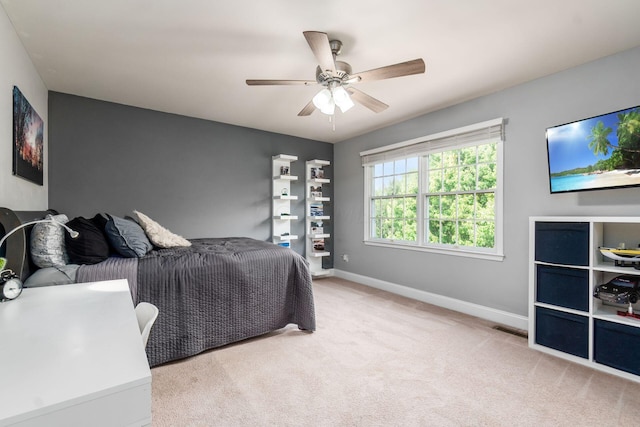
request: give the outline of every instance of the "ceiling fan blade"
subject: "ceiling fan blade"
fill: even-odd
[[[305,31],[303,33],[320,66],[323,71],[330,70],[334,73],[336,72],[334,59],[327,34],[322,32],[310,31]]]
[[[315,110],[316,108],[312,101],[310,101],[298,114],[298,116],[308,116],[312,114]]]
[[[379,113],[385,110],[389,107],[388,105],[355,88],[350,87],[345,90],[350,94],[352,99],[366,107],[376,113]]]
[[[267,80],[247,79],[246,84],[251,86],[264,85],[308,85],[306,86],[318,84],[316,81],[300,80]]]
[[[386,79],[416,74],[425,73],[425,62],[420,58],[400,63],[379,68],[357,73],[351,76],[358,79],[358,81],[369,81]]]

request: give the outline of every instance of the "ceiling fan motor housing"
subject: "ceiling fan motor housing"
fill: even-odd
[[[341,61],[335,61],[336,74],[333,74],[330,70],[324,71],[318,66],[316,69],[316,80],[319,84],[326,85],[333,81],[343,84],[349,79],[352,72],[352,67],[348,63]]]

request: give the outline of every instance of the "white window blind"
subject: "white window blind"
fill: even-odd
[[[362,152],[360,154],[363,166],[366,166],[391,160],[419,155],[454,145],[460,146],[460,145],[476,143],[486,140],[495,139],[504,140],[503,135],[503,118],[492,120],[471,125],[453,130],[427,136]]]

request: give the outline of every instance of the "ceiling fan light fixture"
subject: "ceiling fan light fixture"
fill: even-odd
[[[355,105],[348,93],[342,86],[337,86],[333,87],[331,86],[327,88],[324,88],[318,93],[314,97],[312,101],[316,108],[318,108],[323,114],[332,115],[335,113],[335,106],[337,105],[343,113],[349,110]]]
[[[330,99],[328,103],[321,108],[320,107],[320,111],[324,114],[329,115],[333,115],[335,111],[335,105],[336,105],[333,99]]]
[[[324,107],[329,104],[329,103],[332,99],[332,95],[329,89],[325,88],[324,88],[314,96],[312,100],[314,105],[317,107],[315,108],[321,109]]]
[[[315,95],[312,101],[315,106],[323,113],[329,115],[333,115],[335,111],[335,103],[332,92],[327,88],[323,88],[319,93]]]
[[[341,110],[344,113],[350,109],[355,105],[353,101],[346,90],[341,85],[333,89],[333,98],[336,104]]]

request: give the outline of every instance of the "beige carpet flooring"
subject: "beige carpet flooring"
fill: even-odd
[[[334,278],[314,281],[317,322],[317,332],[303,333],[292,325],[268,335],[204,353],[191,358],[152,369],[152,408],[153,426],[640,426],[640,384],[606,374],[528,349],[526,339],[493,329],[494,325],[486,321]]]

